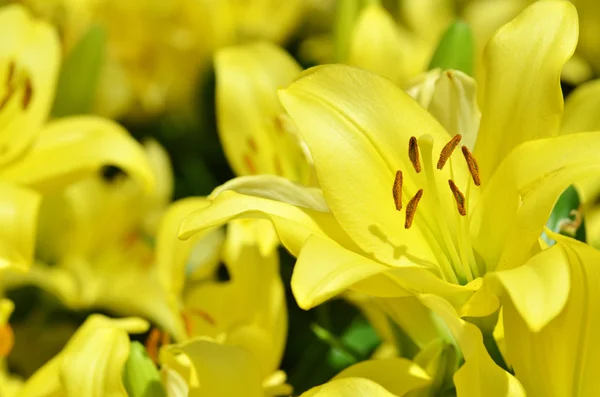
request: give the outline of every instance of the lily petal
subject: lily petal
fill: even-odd
[[[504,329],[508,361],[513,367],[516,375],[523,384],[529,395],[559,396],[572,395],[592,396],[596,394],[600,385],[596,370],[600,364],[600,345],[593,339],[600,329],[600,290],[597,286],[600,282],[600,274],[598,264],[600,260],[600,252],[589,246],[572,239],[561,236],[553,236],[564,251],[563,255],[552,261],[562,261],[569,269],[571,286],[566,304],[558,316],[539,332],[533,331],[510,300],[505,301],[504,312]]]
[[[168,207],[159,224],[156,239],[156,266],[158,278],[164,289],[174,296],[179,296],[183,289],[185,281],[185,266],[192,250],[198,241],[205,237],[207,233],[200,233],[190,239],[183,241],[175,238],[182,222],[185,217],[193,211],[206,206],[210,204],[209,200],[199,197],[190,197],[175,202]]]
[[[401,85],[425,69],[430,56],[427,46],[416,37],[411,37],[410,33],[398,26],[389,13],[380,4],[376,3],[361,9],[352,33],[349,49],[348,64],[368,70],[388,78],[394,82]]]
[[[241,347],[224,345],[204,339],[196,339],[177,345],[170,346],[166,349],[172,354],[183,353],[188,357],[195,371],[197,381],[186,379],[190,386],[189,397],[213,396],[232,397],[246,396],[251,397],[262,397],[262,381],[258,363],[253,355],[247,350]]]
[[[533,4],[513,20],[499,29],[486,48],[484,56],[485,79],[483,83],[484,93],[482,107],[481,127],[475,149],[475,155],[478,159],[483,183],[489,180],[503,158],[518,144],[530,140],[549,137],[558,134],[563,105],[563,99],[560,87],[560,76],[563,66],[573,53],[577,44],[578,30],[577,12],[571,3],[563,1],[544,1]]]
[[[407,201],[417,192],[416,174],[412,174],[412,166],[406,153],[410,136],[429,133],[433,138],[436,152],[450,139],[448,133],[423,109],[405,93],[388,80],[369,72],[342,65],[328,65],[310,69],[286,90],[279,92],[282,103],[296,124],[314,159],[318,178],[328,204],[341,226],[362,250],[371,253],[381,262],[390,264],[408,261],[407,257],[416,257],[432,261],[434,256],[418,225],[409,230],[403,228],[404,216],[395,207],[391,191],[397,169],[405,173],[403,190]],[[395,253],[399,250],[405,250],[407,254],[395,259]]]
[[[454,378],[458,396],[482,396],[498,397],[513,396],[526,396],[522,386],[516,378],[496,365],[485,348],[480,330],[474,325],[459,318],[455,310],[446,300],[434,295],[425,295],[420,297],[423,303],[441,317],[461,349],[466,363],[455,373]]]
[[[515,148],[503,162],[483,193],[479,205],[475,210],[472,229],[476,231],[475,245],[489,266],[498,270],[516,267],[524,263],[534,249],[548,217],[557,198],[570,184],[600,172],[598,157],[600,149],[600,132],[573,134],[527,142]]]
[[[455,16],[454,8],[455,6],[451,0],[404,0],[399,3],[399,12],[409,29],[435,46],[444,32],[452,22]]]
[[[179,238],[186,239],[202,230],[225,224],[233,219],[242,218],[252,218],[267,219],[272,222],[283,244],[294,256],[298,255],[303,244],[308,237],[313,234],[338,241],[351,249],[358,249],[340,227],[333,215],[327,211],[326,205],[319,190],[296,185],[285,179],[273,176],[254,176],[256,177],[237,178],[229,182],[229,187],[236,190],[224,190],[217,188],[218,193],[209,206],[191,213],[183,222],[180,229]],[[246,194],[240,194],[235,191],[246,192]]]
[[[523,265],[513,269],[491,273],[488,277],[501,284],[513,305],[529,327],[532,332],[538,332],[563,310],[568,298],[571,286],[566,254],[560,246],[553,246],[532,257]],[[486,282],[492,281],[486,277]]]
[[[389,298],[394,297],[402,297],[420,293],[433,293],[447,298],[457,307],[461,307],[481,284],[480,278],[465,286],[447,283],[437,276],[428,268],[411,263],[403,266],[386,266],[367,257],[351,251],[341,246],[334,241],[313,235],[307,239],[298,257],[291,282],[292,290],[299,306],[305,309],[309,309],[349,289],[372,296]]]
[[[91,175],[104,165],[115,165],[137,180],[149,191],[153,188],[154,179],[142,147],[119,125],[106,119],[90,116],[81,116],[64,119],[50,123],[43,130],[37,142],[25,158],[0,172],[0,178],[30,186],[42,192],[47,192],[58,189],[73,181]]]
[[[397,396],[403,396],[408,392],[426,387],[431,383],[431,378],[423,369],[413,362],[404,358],[388,358],[390,359],[373,360],[369,360],[358,363],[342,371],[331,380],[351,378],[365,378],[373,381],[382,386],[387,390]]]
[[[0,167],[11,162],[21,155],[34,141],[43,123],[47,119],[54,96],[58,77],[60,54],[60,44],[58,36],[54,29],[47,23],[35,20],[22,5],[7,5],[0,13],[0,35],[11,38],[0,43],[0,58],[6,61],[0,68],[4,87],[0,92],[4,94],[3,104],[0,108],[0,121],[3,125],[0,135]],[[24,90],[31,90],[30,99],[25,107],[23,104]],[[9,69],[13,68],[12,74]]]
[[[568,96],[565,105],[560,133],[567,134],[579,132],[596,131],[600,130],[600,115],[598,111],[600,107],[600,80],[595,80],[579,86]]]
[[[313,235],[307,239],[297,259],[291,282],[291,287],[299,306],[306,310],[316,306],[348,289],[358,282],[368,278],[374,275],[387,272],[391,268],[345,249],[334,242]],[[397,285],[393,293],[397,296],[404,296],[408,294],[401,286]]]
[[[368,379],[360,378],[343,378],[330,381],[323,385],[315,387],[302,394],[301,397],[398,397],[399,395],[392,394],[383,387]]]
[[[286,129],[280,117],[284,112],[277,96],[277,89],[288,86],[300,73],[302,69],[289,54],[277,46],[267,43],[260,43],[226,48],[219,51],[215,57],[215,71],[217,79],[216,92],[216,104],[220,139],[229,162],[237,175],[262,174],[278,174],[296,181],[304,181],[308,170],[301,166],[305,161],[303,154],[293,137]]]
[[[22,269],[27,269],[33,263],[37,224],[37,216],[41,200],[41,198],[36,192],[8,183],[0,182],[0,221],[3,225],[0,234],[0,270],[13,266]]]

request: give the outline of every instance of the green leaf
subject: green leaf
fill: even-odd
[[[430,62],[429,69],[440,68],[444,70],[451,69],[461,71],[471,76],[473,71],[475,46],[472,32],[468,24],[459,20],[454,23],[446,30],[439,43]]]
[[[555,233],[559,233],[576,239],[583,242],[586,242],[585,225],[580,211],[581,201],[577,191],[573,186],[569,186],[561,195],[557,201],[547,222],[546,227]],[[542,237],[549,245],[553,245],[555,241],[551,239],[543,232]]]
[[[52,111],[53,117],[61,117],[80,114],[86,114],[92,112],[97,85],[105,54],[106,40],[106,32],[100,25],[93,25],[86,33],[72,50],[63,62],[60,73],[55,100]]]
[[[334,25],[333,29],[334,43],[334,58],[336,62],[343,62],[347,60],[350,40],[356,19],[361,8],[361,0],[337,0],[336,5]]]
[[[166,393],[162,384],[159,373],[154,363],[147,355],[145,347],[139,342],[133,341],[131,344],[130,354],[124,368],[123,375],[123,379],[125,387],[130,397],[166,397]]]

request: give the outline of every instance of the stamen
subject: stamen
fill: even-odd
[[[6,105],[12,96],[15,92],[15,90],[14,86],[10,85],[9,85],[6,92],[5,92],[4,96],[0,101],[0,110],[2,110]]]
[[[16,66],[14,61],[11,61],[9,65],[7,76],[6,85],[8,87],[11,85],[13,77],[14,77]]]
[[[9,324],[5,324],[4,326],[0,327],[0,357],[4,357],[8,356],[12,349],[14,345],[14,332]]]
[[[408,150],[409,154],[409,158],[415,169],[417,173],[421,172],[421,168],[419,154],[419,149],[416,137],[412,136],[409,141],[409,148]]]
[[[466,216],[465,198],[456,185],[453,180],[449,179],[448,182],[451,190],[453,194],[458,207],[458,212],[461,214],[459,215]]]
[[[145,345],[148,355],[154,362],[158,362],[159,341],[161,337],[161,332],[158,328],[153,328],[150,332],[146,340]]]
[[[476,186],[480,186],[481,182],[480,178],[478,165],[475,158],[466,146],[462,146],[462,152],[464,156],[473,179],[473,181]]]
[[[442,170],[447,161],[450,157],[457,146],[460,142],[462,138],[461,134],[456,134],[444,147],[441,152],[437,165],[437,170]]]
[[[419,189],[413,198],[411,199],[407,205],[406,212],[405,225],[405,229],[409,229],[412,225],[413,220],[415,215],[418,204],[423,194],[423,189]]]
[[[23,110],[26,110],[30,104],[33,93],[33,89],[31,81],[28,77],[25,80],[24,95],[23,93],[22,106]]]
[[[258,149],[255,139],[253,137],[249,137],[247,140],[248,145],[253,152],[255,153],[259,150]]]
[[[246,154],[245,156],[244,154],[243,160],[246,166],[251,174],[256,174],[256,168],[253,161],[252,160],[248,154]]]
[[[402,173],[399,169],[396,173],[396,174],[393,186],[393,197],[394,201],[397,211],[401,211],[402,207],[402,189],[403,177]]]
[[[281,161],[279,157],[275,154],[274,159],[274,163],[275,171],[278,176],[283,176],[283,171]]]

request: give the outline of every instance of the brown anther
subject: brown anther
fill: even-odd
[[[192,321],[190,317],[187,313],[181,311],[181,315],[187,336],[191,338],[193,330],[193,325]]]
[[[402,173],[399,169],[396,173],[394,182],[393,187],[393,197],[396,209],[401,212],[402,206],[402,189],[403,177]]]
[[[9,65],[8,70],[6,82],[7,89],[11,85],[15,72],[16,66],[14,61],[11,61]]]
[[[463,216],[467,215],[466,214],[466,207],[465,205],[466,203],[464,195],[460,191],[456,185],[452,179],[448,180],[449,185],[454,197],[457,204],[459,214]]]
[[[255,139],[253,137],[249,137],[247,140],[248,145],[253,152],[255,153],[259,150],[258,149]]]
[[[145,346],[149,357],[156,363],[158,360],[159,342],[161,338],[161,331],[156,328],[152,328],[145,342]]]
[[[9,85],[4,95],[0,101],[0,110],[2,110],[6,105],[13,95],[15,91],[15,90],[14,86],[10,85]]]
[[[406,210],[405,227],[405,229],[409,229],[412,225],[413,220],[417,209],[418,204],[423,194],[423,189],[419,189],[413,198],[408,202]]]
[[[462,146],[462,152],[464,156],[473,179],[474,185],[480,186],[481,182],[480,178],[478,165],[475,158],[466,146]]]
[[[0,327],[0,357],[6,357],[11,352],[14,345],[14,332],[9,324],[5,324],[4,326]]]
[[[276,130],[279,135],[284,135],[286,126],[286,122],[287,122],[282,115],[279,115],[274,118]]]
[[[256,174],[257,172],[255,171],[257,171],[253,161],[252,160],[248,154],[245,154],[243,158],[243,160],[246,166],[251,174]]]
[[[22,102],[22,106],[23,110],[26,110],[30,104],[33,93],[33,89],[31,81],[29,78],[25,78],[25,83]]]
[[[460,142],[462,138],[461,134],[456,134],[444,147],[441,152],[439,158],[437,165],[437,170],[442,170],[447,161],[450,157],[457,146]]]
[[[283,171],[280,159],[276,154],[274,157],[274,161],[275,171],[278,176],[283,176]]]
[[[214,326],[216,325],[216,322],[212,316],[211,316],[207,313],[203,311],[195,309],[190,309],[189,312],[190,312],[195,315],[196,315],[204,320],[210,324]]]
[[[169,344],[170,342],[170,337],[168,333],[166,332],[162,332],[161,337],[161,346],[164,346]]]
[[[416,172],[418,173],[422,170],[421,169],[418,144],[416,137],[412,136],[409,141],[409,148],[408,150],[409,158],[414,167]]]

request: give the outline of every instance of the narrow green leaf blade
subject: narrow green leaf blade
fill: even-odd
[[[86,33],[72,50],[63,62],[59,78],[55,100],[52,111],[53,117],[61,117],[80,114],[86,114],[92,112],[97,85],[104,59],[106,44],[106,33],[103,27],[94,24]]]
[[[446,31],[442,37],[430,62],[429,69],[440,68],[444,70],[450,69],[459,70],[467,74],[472,76],[473,70],[475,48],[473,35],[471,29],[468,24],[459,20],[452,24]]]

